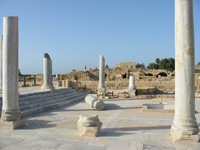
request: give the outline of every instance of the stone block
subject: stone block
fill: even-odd
[[[129,90],[129,96],[131,96],[131,97],[136,95],[136,90]]]
[[[79,136],[85,136],[94,137],[98,136],[100,131],[101,125],[100,126],[90,127],[86,127],[78,125],[77,124],[78,132]]]
[[[25,125],[26,119],[20,119],[22,120],[12,121],[6,121],[0,120],[0,129],[3,130],[14,130],[19,128]]]
[[[92,114],[91,115],[87,115],[83,116],[81,115],[80,114],[79,119],[77,123],[78,133],[79,136],[85,136],[94,137],[98,136],[98,135],[100,131],[101,125],[102,127],[102,121],[101,123],[99,119],[98,116],[99,115]]]
[[[182,134],[177,132],[174,132],[172,129],[171,131],[172,139],[173,142],[184,141],[189,141],[198,142],[200,138],[198,134],[192,135],[188,135],[190,134],[186,135]]]

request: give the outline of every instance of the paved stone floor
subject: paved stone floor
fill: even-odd
[[[104,100],[106,107],[104,111],[96,111],[89,109],[87,105],[83,102],[76,103],[62,108],[55,109],[32,116],[27,119],[26,125],[22,128],[17,130],[11,131],[0,130],[0,149],[7,150],[58,150],[200,150],[200,143],[187,142],[187,141],[179,143],[172,143],[170,135],[170,129],[173,119],[174,113],[142,113],[141,108],[142,104],[158,103],[161,102],[174,103],[174,100],[148,99],[120,100],[116,99],[114,100]],[[103,124],[100,135],[94,138],[88,137],[79,137],[77,134],[77,129],[76,125],[79,115],[83,115],[86,114],[98,114],[100,119]],[[200,104],[200,100],[196,100],[196,115],[199,127],[200,125]]]

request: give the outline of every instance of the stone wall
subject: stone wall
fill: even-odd
[[[135,69],[136,67],[136,62],[120,62],[122,63],[117,63],[116,66],[116,68],[131,68]]]
[[[152,80],[150,81],[146,79],[135,80],[136,88],[137,88],[139,93],[137,94],[142,94],[147,93],[150,91],[156,93],[174,93],[174,88],[175,86],[174,79],[172,80],[165,80],[163,81],[162,79]],[[77,84],[79,89],[85,89],[93,91],[91,92],[96,92],[99,82],[97,81],[78,81],[74,80],[68,81],[70,80],[64,80],[63,83],[63,87],[67,87],[66,84],[66,82],[70,82],[70,84],[67,84],[69,88],[70,87],[71,87],[75,89]],[[129,84],[129,80],[123,79],[125,80],[117,81],[107,81],[105,82],[107,91],[122,90],[128,89]]]

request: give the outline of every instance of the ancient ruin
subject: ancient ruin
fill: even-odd
[[[43,84],[41,88],[43,90],[50,90],[50,91],[54,90],[54,88],[52,82],[52,61],[49,55],[50,54],[45,53],[44,55],[43,64]]]
[[[173,124],[171,130],[172,137],[174,141],[181,140],[193,140],[197,142],[199,141],[199,128],[196,121],[195,112],[195,83],[194,53],[194,35],[193,12],[193,1],[188,0],[184,1],[176,0],[175,3],[175,25],[176,23],[175,30],[176,30],[175,37],[176,61],[175,66],[176,64],[176,76],[175,85],[176,89],[175,94],[175,115]]]
[[[200,98],[200,66],[195,66],[194,62],[194,35],[193,4],[193,0],[175,0],[175,71],[161,70],[146,70],[143,63],[141,67],[137,67],[136,62],[125,62],[117,63],[115,68],[110,68],[105,63],[105,59],[103,55],[99,55],[99,68],[92,69],[85,66],[83,71],[74,71],[67,73],[52,75],[52,61],[48,53],[44,53],[43,64],[43,75],[22,75],[19,70],[18,65],[18,17],[3,17],[3,36],[0,35],[0,92],[3,91],[0,105],[2,106],[1,115],[0,128],[2,132],[0,135],[0,148],[15,149],[13,148],[26,149],[43,149],[45,144],[45,149],[124,149],[177,149],[175,148],[194,149],[200,149],[199,138],[200,102],[195,106],[195,97]],[[5,131],[16,129],[25,126],[22,130],[16,131]],[[27,120],[22,118],[29,116]],[[52,108],[57,108],[52,112]],[[45,110],[50,110],[43,114]],[[34,86],[29,88],[26,86]]]
[[[18,83],[18,17],[4,17],[3,20],[3,38],[4,36],[3,43],[3,101],[2,112],[1,117],[0,128],[4,128],[12,130],[20,127],[24,125],[25,124],[25,120],[21,118],[21,111],[19,105]]]
[[[79,119],[77,123],[78,132],[79,136],[85,136],[94,137],[98,136],[102,125],[102,121],[101,123],[98,117],[98,115],[94,115],[90,114],[90,115],[83,116],[79,116]]]
[[[99,83],[97,95],[101,96],[105,96],[106,94],[105,79],[105,59],[102,54],[101,56],[100,54],[99,63]]]
[[[88,95],[85,97],[85,101],[89,106],[89,107],[94,109],[98,111],[100,111],[104,109],[105,107],[105,103],[101,100],[96,98],[96,97],[92,95]]]
[[[3,37],[4,36],[0,35],[0,94],[2,94],[2,56],[3,42]]]

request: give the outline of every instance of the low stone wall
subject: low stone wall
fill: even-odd
[[[174,80],[166,81],[158,81],[160,80],[153,81],[155,80],[150,81],[143,79],[139,79],[141,80],[136,80],[135,84],[138,91],[138,94],[145,94],[166,93],[174,93]],[[90,90],[93,92],[96,92],[99,82],[97,81],[85,81],[67,80],[63,80],[63,87],[71,87],[75,89],[77,89],[77,85],[79,89],[83,89]],[[106,81],[106,89],[110,91],[115,90],[121,90],[128,89],[129,84],[129,80],[122,80],[120,81]]]

